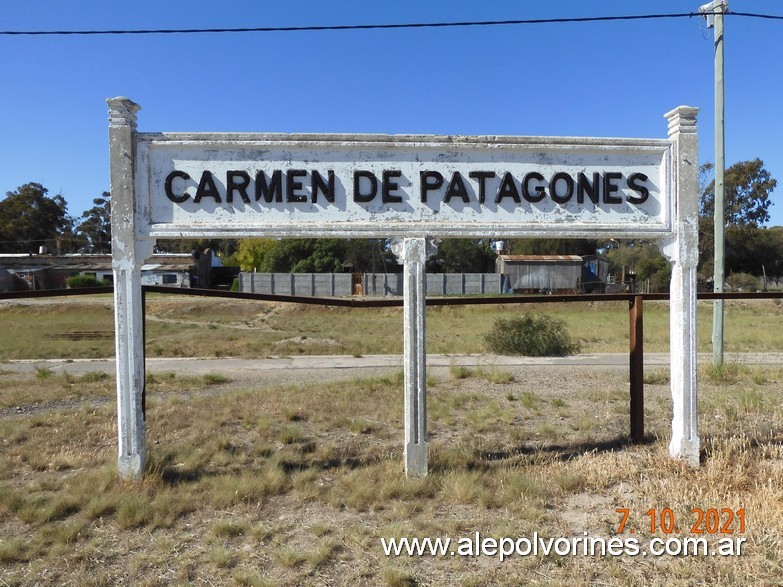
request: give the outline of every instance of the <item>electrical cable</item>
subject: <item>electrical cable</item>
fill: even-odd
[[[312,25],[268,27],[217,28],[159,29],[117,29],[95,30],[62,30],[44,31],[38,30],[16,31],[0,31],[0,36],[62,36],[131,35],[170,34],[242,33],[308,32],[323,31],[339,31],[393,29],[442,28],[552,24],[601,22],[702,17],[712,13],[690,13],[678,13],[614,16],[579,17],[534,19],[419,23],[334,25]],[[734,12],[725,12],[726,16],[740,16],[766,19],[783,20],[783,16]]]

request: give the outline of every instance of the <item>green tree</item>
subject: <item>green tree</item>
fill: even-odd
[[[244,271],[261,271],[266,262],[266,255],[277,243],[276,239],[262,238],[256,239],[243,239],[239,241],[237,250],[232,257],[233,263],[237,265]]]
[[[343,241],[339,239],[309,239],[293,238],[279,240],[275,242],[263,256],[263,262],[256,269],[262,272],[292,272],[296,273],[317,272],[338,272],[342,270],[345,250]]]
[[[344,266],[354,272],[395,272],[401,270],[390,248],[389,239],[347,239],[345,243]]]
[[[231,257],[231,261],[245,271],[274,272],[332,272],[353,271],[360,272],[373,271],[397,270],[398,266],[386,239],[244,239],[239,241],[236,253]]]
[[[61,195],[47,196],[48,190],[38,183],[27,183],[13,192],[7,192],[0,205],[0,250],[7,253],[35,253],[41,245],[59,250],[61,240],[71,241],[73,222],[67,212],[67,203]]]
[[[486,239],[446,239],[439,243],[436,253],[427,261],[427,271],[443,273],[477,273],[494,272],[497,255],[492,251],[490,241]]]
[[[156,243],[156,251],[164,253],[177,253],[179,254],[190,253],[194,251],[204,251],[209,249],[214,253],[220,253],[224,258],[233,255],[237,250],[239,241],[235,239],[158,239]]]
[[[751,225],[760,226],[769,220],[769,208],[772,203],[769,197],[776,186],[777,182],[763,166],[763,160],[757,159],[739,162],[726,169],[724,182],[726,222],[727,226]],[[713,171],[713,165],[708,163],[700,167],[700,182],[703,186],[700,196],[699,208],[700,216],[704,218],[712,218],[714,214],[715,194],[714,179],[705,185],[707,179]]]
[[[774,281],[777,286],[783,274],[783,227],[779,226],[761,229],[760,240],[760,250],[757,254],[757,258],[762,262],[762,274],[766,275],[768,279]]]
[[[77,232],[83,239],[85,243],[84,249],[90,253],[111,253],[111,205],[109,192],[103,192],[101,197],[93,199],[94,206],[82,214],[82,219],[77,228]]]
[[[599,244],[597,240],[587,239],[539,238],[541,239],[515,239],[510,242],[510,249],[512,254],[521,255],[595,255]]]
[[[605,255],[610,262],[609,271],[613,273],[620,273],[625,269],[626,274],[631,273],[635,274],[637,283],[641,284],[649,280],[650,291],[664,291],[668,290],[671,277],[671,265],[660,252],[658,245],[644,240],[630,240],[628,241],[614,241],[612,248],[606,250]]]
[[[777,182],[763,166],[763,160],[737,162],[725,171],[725,197],[726,219],[725,242],[725,267],[727,276],[733,273],[748,273],[758,276],[768,269],[777,274],[780,255],[783,250],[774,235],[761,226],[769,220],[769,208],[773,203],[770,198]],[[712,163],[700,167],[699,236],[699,273],[707,280],[714,274],[714,184]]]

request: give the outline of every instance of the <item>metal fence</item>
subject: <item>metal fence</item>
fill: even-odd
[[[253,293],[275,295],[305,296],[320,297],[346,297],[352,295],[352,275],[347,273],[255,273],[241,272],[239,276],[240,291],[244,293]]]
[[[362,295],[372,297],[403,296],[404,277],[402,273],[366,273],[353,275],[346,273],[257,273],[241,272],[239,284],[241,292],[274,295],[282,295],[324,297],[348,297],[354,295]],[[427,273],[426,278],[426,286],[427,294],[433,296],[462,295],[488,295],[505,293],[507,279],[504,275],[493,273]]]

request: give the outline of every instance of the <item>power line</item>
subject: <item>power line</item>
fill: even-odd
[[[706,13],[681,13],[611,16],[582,17],[535,19],[419,23],[336,25],[325,25],[270,27],[220,28],[160,29],[108,29],[104,30],[0,31],[0,36],[62,36],[129,35],[174,34],[237,33],[256,33],[334,31],[435,28],[529,25],[601,22],[644,20],[701,17]],[[725,13],[731,15],[759,18],[783,20],[783,16],[748,13]]]
[[[754,13],[734,12],[726,12],[723,16],[736,16],[757,18],[761,19],[778,20],[783,20],[783,16],[779,15],[771,15]]]

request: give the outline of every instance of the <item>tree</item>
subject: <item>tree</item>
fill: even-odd
[[[477,273],[494,272],[497,256],[491,248],[489,239],[462,239],[445,239],[439,244],[436,252],[427,263],[427,270],[431,272],[450,273]]]
[[[349,239],[345,241],[344,267],[354,272],[396,272],[402,270],[390,248],[389,239]]]
[[[82,220],[77,227],[77,231],[84,240],[86,252],[93,253],[111,253],[111,205],[109,192],[103,192],[102,196],[93,200],[94,206],[82,214]]]
[[[279,240],[269,239],[249,239],[240,241],[238,250],[235,257],[243,269],[254,270],[261,272],[291,272],[295,273],[318,272],[338,272],[342,270],[345,250],[345,241],[338,239],[292,239]]]
[[[72,234],[73,223],[67,212],[67,203],[61,195],[51,197],[47,196],[48,190],[38,183],[29,183],[20,187],[14,192],[7,192],[5,198],[0,203],[0,250],[7,253],[35,253],[41,245],[59,249],[59,240]]]
[[[726,222],[727,226],[751,225],[758,227],[769,220],[769,206],[773,204],[768,198],[778,183],[763,166],[763,161],[757,158],[751,161],[738,162],[726,169],[724,182]],[[708,163],[700,167],[700,183],[703,187],[700,194],[699,213],[702,218],[712,218],[714,214],[715,192],[714,179],[705,186],[706,180],[713,170],[713,165]]]
[[[270,238],[254,238],[252,239],[243,239],[239,241],[238,247],[232,258],[232,262],[237,265],[244,271],[257,271],[264,267],[267,253],[279,242]]]
[[[650,290],[655,291],[668,290],[671,277],[671,265],[661,253],[657,244],[642,240],[632,240],[628,241],[615,241],[613,247],[605,252],[610,263],[609,270],[612,274],[624,271],[635,274],[637,283],[641,284],[649,280]]]
[[[236,253],[231,257],[231,261],[246,271],[273,272],[340,272],[345,271],[366,272],[385,271],[388,266],[393,272],[399,268],[386,239],[322,239],[244,239],[239,241]]]
[[[238,249],[238,240],[234,239],[158,239],[155,248],[156,252],[165,253],[176,253],[181,254],[190,253],[196,251],[202,252],[208,249],[215,253],[220,253],[224,258],[232,256]]]
[[[509,242],[512,254],[521,255],[595,255],[598,247],[598,241],[590,239],[540,238],[542,239],[515,239]]]
[[[774,280],[777,286],[783,274],[783,227],[778,226],[767,228],[762,230],[761,237],[761,250],[758,254],[758,259],[762,261],[762,274],[766,275],[768,279]]]
[[[760,159],[735,163],[725,171],[725,198],[726,220],[725,243],[725,267],[727,275],[742,272],[760,276],[764,270],[777,274],[778,259],[783,251],[775,234],[768,232],[761,225],[769,220],[770,195],[778,183],[764,167]],[[699,214],[699,273],[708,280],[714,273],[714,181],[711,177],[713,170],[712,164],[701,165],[699,177],[700,187]]]

